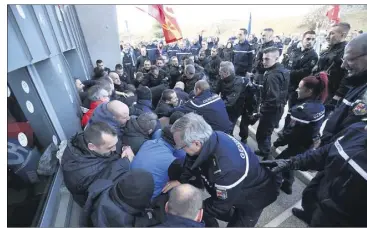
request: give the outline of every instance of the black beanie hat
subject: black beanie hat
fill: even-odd
[[[144,170],[140,169],[136,169],[128,172],[124,174],[118,182],[116,188],[116,192],[121,201],[136,209],[144,209],[149,207],[154,190],[154,181],[152,175],[148,172]]]
[[[152,95],[151,91],[148,87],[144,86],[139,87],[136,91],[138,101],[139,100],[152,100]]]

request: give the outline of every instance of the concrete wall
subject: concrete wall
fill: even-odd
[[[118,30],[116,5],[75,5],[75,7],[79,20],[89,54],[94,65],[97,59],[103,60],[106,67],[113,69],[116,64],[120,62],[119,34]]]

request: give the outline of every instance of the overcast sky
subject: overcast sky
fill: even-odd
[[[213,22],[226,19],[230,19],[248,21],[250,11],[252,14],[252,20],[255,20],[259,18],[275,18],[302,15],[310,11],[315,6],[311,5],[169,5],[172,7],[178,21],[179,25],[186,26],[188,25],[197,26],[209,24]],[[127,20],[129,28],[131,32],[138,32],[148,30],[151,28],[153,22],[155,21],[152,17],[136,8],[137,5],[117,5],[117,11],[120,30],[125,28],[125,20]],[[148,6],[139,6],[143,8]]]

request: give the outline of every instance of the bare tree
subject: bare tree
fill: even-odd
[[[305,16],[302,22],[298,27],[301,28],[306,28],[310,30],[322,29],[327,28],[330,23],[328,18],[327,18],[326,14],[330,7],[329,5],[323,5],[319,7],[318,7]]]
[[[164,36],[161,24],[159,22],[155,22],[152,27],[153,27],[153,33],[155,38],[160,39],[164,38]]]

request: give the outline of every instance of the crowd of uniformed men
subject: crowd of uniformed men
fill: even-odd
[[[303,191],[302,209],[293,208],[291,212],[311,226],[367,226],[366,211],[367,195],[367,33],[362,33],[347,43],[346,39],[351,26],[347,23],[340,23],[329,27],[327,38],[328,48],[318,55],[314,50],[316,35],[314,31],[306,31],[298,42],[292,42],[285,51],[271,28],[264,29],[259,39],[247,33],[247,29],[239,29],[236,37],[229,39],[226,46],[219,46],[217,38],[203,39],[203,34],[188,44],[182,41],[165,46],[161,43],[154,42],[137,50],[124,43],[121,48],[122,62],[116,65],[114,70],[105,67],[102,60],[97,60],[92,79],[83,82],[75,80],[85,112],[81,122],[84,129],[69,140],[61,161],[65,184],[76,202],[83,208],[80,220],[80,226],[189,226],[218,226],[217,220],[228,222],[228,226],[255,226],[264,208],[277,200],[280,190],[291,195],[294,179],[294,170],[318,170],[317,175]],[[258,122],[256,137],[259,150],[253,151],[247,146],[248,126]],[[289,108],[284,127],[278,134],[277,140],[272,143],[271,137],[281,118],[287,102]],[[270,156],[272,147],[287,146],[275,160]],[[239,137],[232,135],[240,116]],[[201,191],[204,187],[211,197],[204,199]],[[328,119],[321,135],[320,130],[322,123]],[[278,57],[284,54],[281,63]]]

